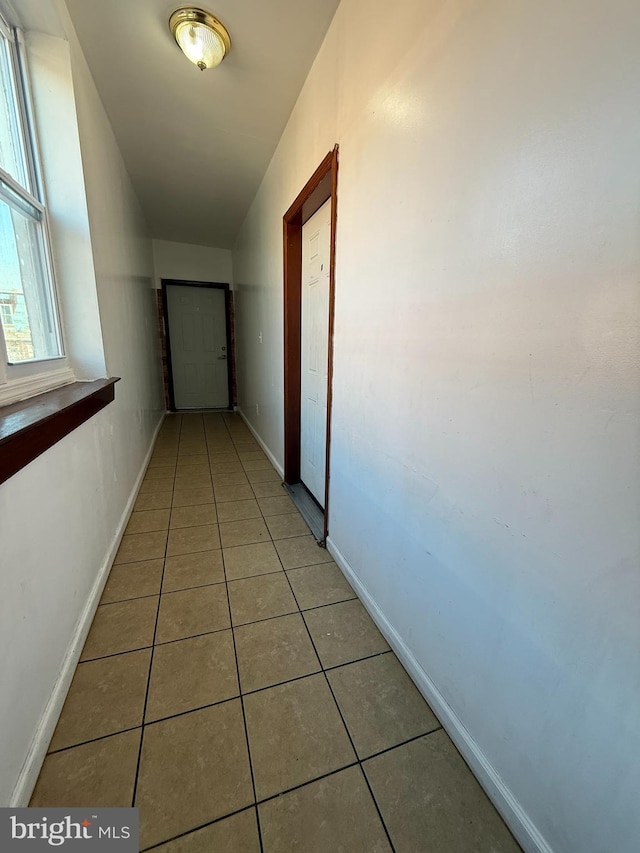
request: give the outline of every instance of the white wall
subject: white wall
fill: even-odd
[[[231,250],[155,239],[152,240],[155,270],[155,287],[160,288],[162,278],[181,280],[200,281],[220,283],[229,283],[233,288],[232,254]]]
[[[343,0],[237,241],[233,262],[237,296],[240,405],[270,450],[282,462],[282,216],[326,152],[339,142],[335,363],[330,515],[331,544],[387,619],[466,739],[467,756],[477,749],[514,809],[506,812],[527,849],[549,847],[558,853],[635,853],[640,832],[637,802],[640,779],[638,521],[640,505],[639,450],[639,181],[640,9],[632,0],[570,0],[552,6],[504,0],[408,0],[389,11],[380,1]]]
[[[74,655],[79,653],[77,633],[113,555],[135,486],[163,410],[156,337],[156,318],[152,255],[146,228],[114,138],[74,34],[68,28],[84,170],[99,315],[108,374],[123,377],[116,387],[116,400],[0,487],[2,594],[0,598],[0,684],[0,803],[23,803],[28,797],[60,702],[64,697],[59,688],[73,671]],[[78,232],[78,239],[87,242],[87,235]],[[85,286],[96,288],[90,278]]]

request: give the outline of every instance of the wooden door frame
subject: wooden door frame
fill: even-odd
[[[331,201],[329,292],[326,450],[324,515],[324,540],[328,534],[330,468],[331,424],[335,293],[335,255],[337,207],[338,148],[338,144],[325,157],[305,185],[283,217],[284,273],[284,482],[290,485],[300,482],[301,354],[301,299],[302,277],[302,226],[327,200]]]
[[[232,338],[230,300],[230,283],[223,283],[167,279],[161,278],[162,308],[166,342],[167,372],[169,403],[172,412],[189,410],[177,410],[175,403],[170,331],[167,294],[167,286],[180,286],[201,287],[220,290],[224,291],[227,356],[228,404],[229,409],[233,409],[233,372],[234,362],[232,350]]]

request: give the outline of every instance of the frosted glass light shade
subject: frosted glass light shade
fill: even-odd
[[[169,24],[175,39],[187,58],[202,70],[215,67],[223,60],[231,45],[229,34],[221,22],[211,15],[203,10],[189,7],[176,10],[171,16]]]

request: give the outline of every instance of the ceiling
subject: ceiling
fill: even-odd
[[[167,29],[170,13],[184,3],[161,0],[65,0],[153,237],[230,249],[265,172],[296,99],[340,0],[206,0],[204,7],[222,21],[231,35],[232,49],[220,67],[202,72],[184,57]]]

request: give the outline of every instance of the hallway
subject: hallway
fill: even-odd
[[[140,810],[140,850],[153,848],[173,853],[220,852],[382,853],[393,849],[399,853],[515,853],[519,847],[325,549],[319,549],[283,488],[280,478],[238,415],[169,415],[164,422],[31,801],[32,806],[137,806]]]

